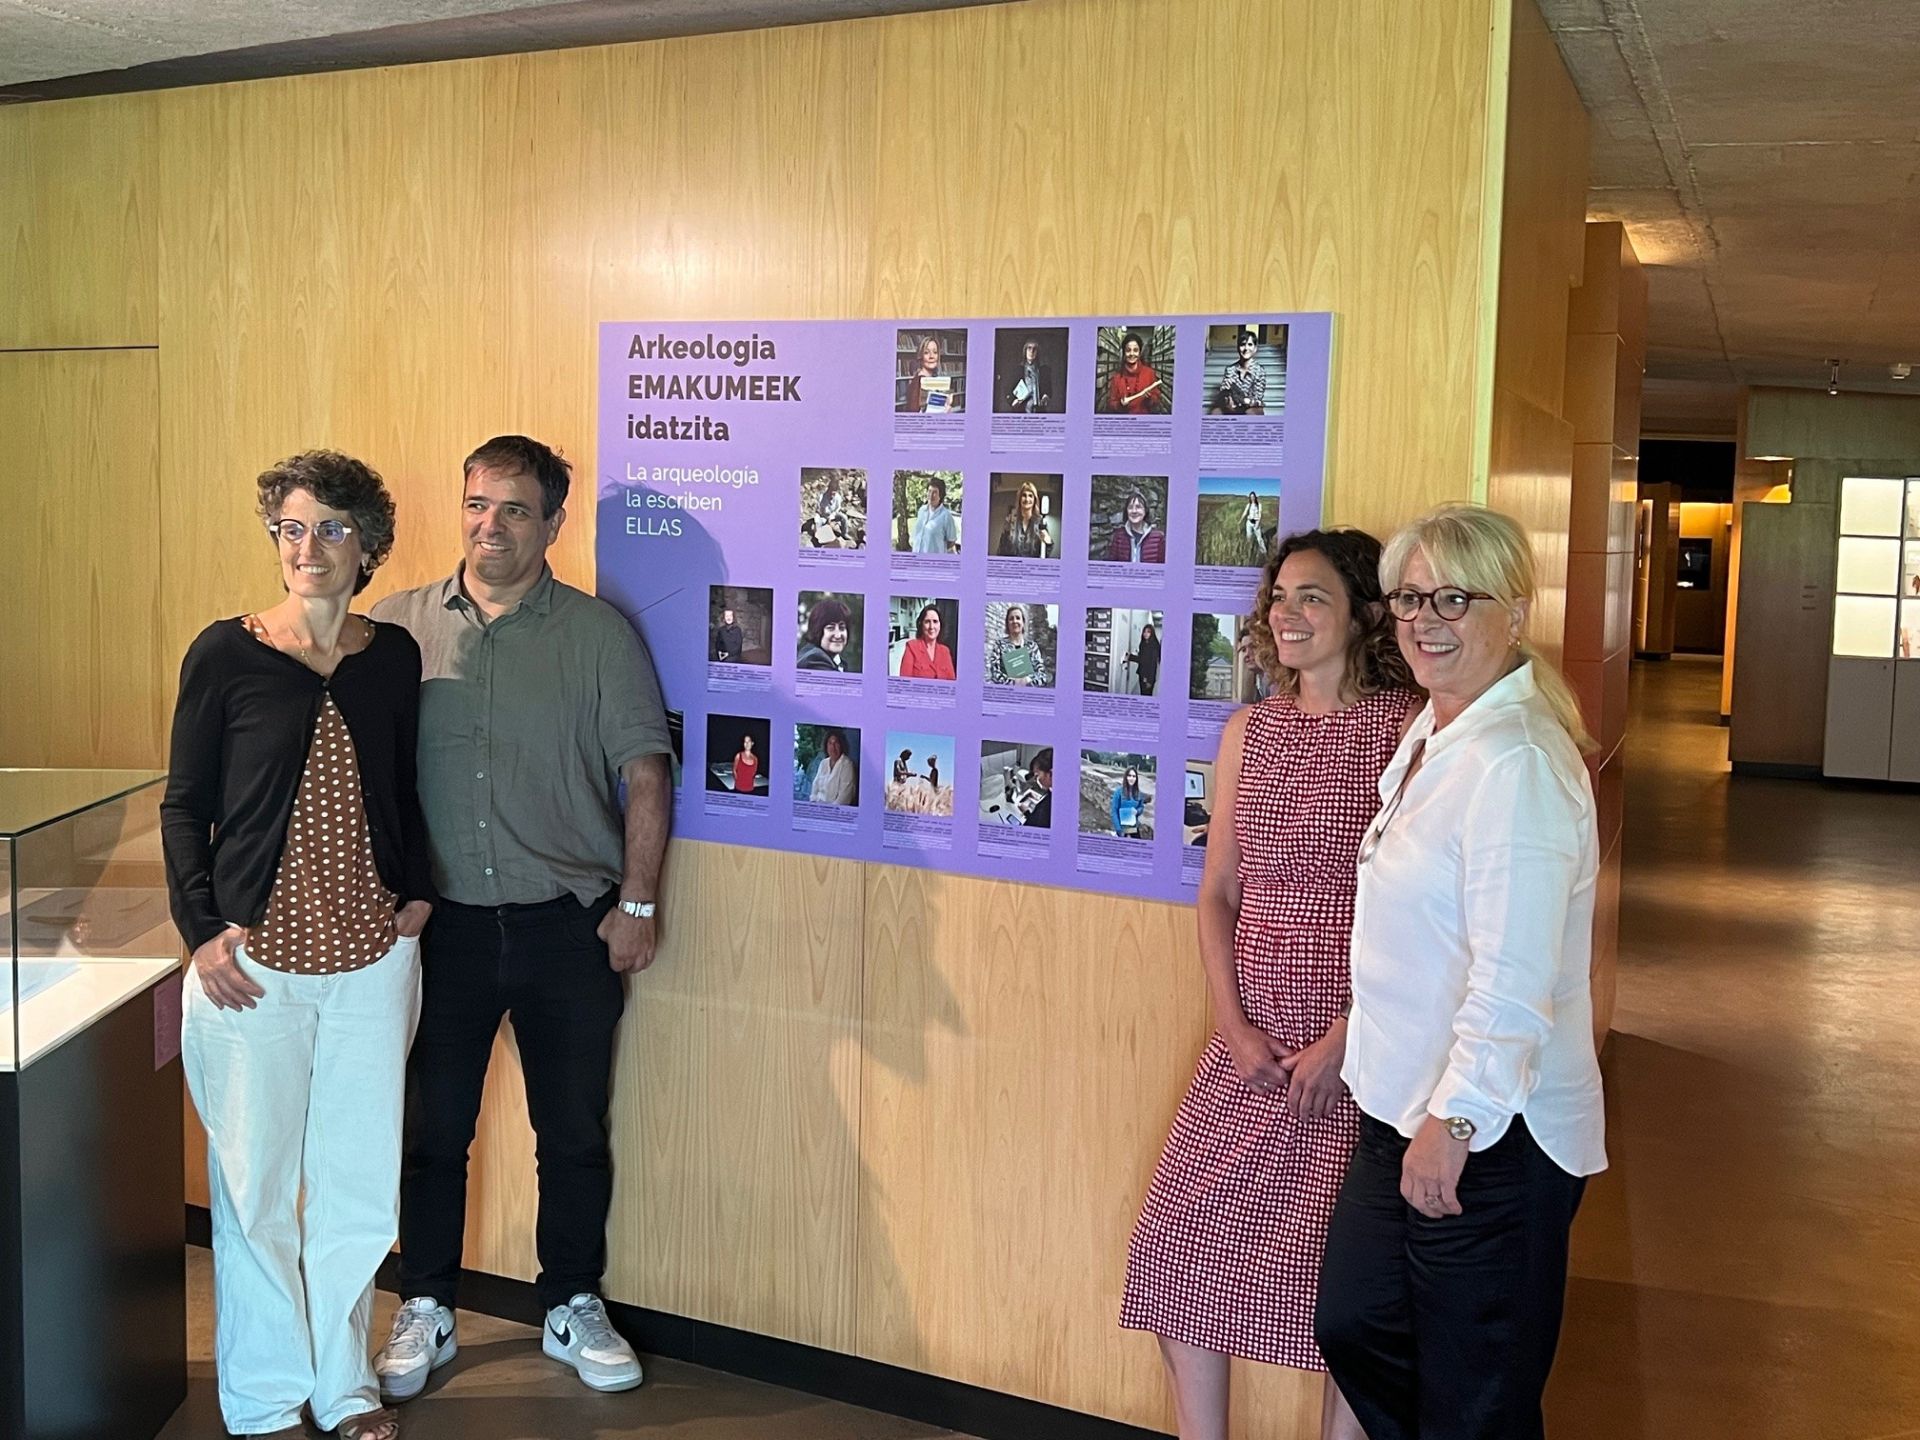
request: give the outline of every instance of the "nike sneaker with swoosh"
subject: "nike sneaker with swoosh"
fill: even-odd
[[[567,1304],[549,1310],[543,1329],[543,1353],[574,1368],[583,1382],[595,1390],[608,1392],[629,1390],[642,1384],[642,1366],[632,1347],[613,1327],[600,1297],[584,1293],[575,1295]]]
[[[383,1400],[404,1402],[422,1392],[432,1372],[450,1362],[459,1351],[453,1311],[429,1297],[416,1297],[405,1302],[396,1313],[389,1338],[373,1361]]]

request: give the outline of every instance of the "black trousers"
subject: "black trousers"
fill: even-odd
[[[1570,1228],[1585,1182],[1568,1174],[1547,1157],[1518,1116],[1497,1144],[1468,1158],[1457,1192],[1463,1214],[1431,1220],[1406,1204],[1398,1190],[1407,1142],[1391,1127],[1363,1114],[1359,1142],[1332,1218],[1319,1284],[1315,1332],[1331,1372],[1370,1440],[1544,1440],[1541,1400],[1556,1350],[1564,1302]]]
[[[614,1037],[624,1003],[624,977],[610,969],[607,948],[594,932],[617,896],[612,891],[589,907],[567,897],[538,906],[481,908],[441,901],[424,935],[421,1016],[408,1064],[400,1218],[401,1294],[454,1306],[462,1258],[469,1156],[494,1039],[503,1016],[511,1017],[521,1059],[538,1163],[537,1290],[543,1307],[551,1308],[582,1292],[599,1293],[605,1265],[605,1234],[612,1182],[607,1120]]]

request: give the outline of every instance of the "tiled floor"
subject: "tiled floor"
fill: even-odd
[[[460,1355],[436,1377],[426,1394],[402,1408],[406,1440],[730,1440],[952,1440],[954,1433],[673,1361],[649,1359],[646,1385],[621,1395],[596,1395],[584,1389],[568,1370],[542,1356],[537,1329],[462,1312]],[[157,1440],[223,1440],[211,1362],[211,1260],[206,1250],[188,1250],[190,1397]],[[375,1333],[384,1336],[396,1302],[391,1294],[376,1295]]]
[[[1574,1278],[1548,1412],[1553,1440],[1900,1440],[1920,1436],[1920,796],[1908,790],[1730,776],[1725,763],[1725,730],[1716,723],[1719,660],[1679,659],[1635,666],[1629,753],[1619,1006],[1605,1059],[1612,1168],[1591,1187],[1575,1232]]]

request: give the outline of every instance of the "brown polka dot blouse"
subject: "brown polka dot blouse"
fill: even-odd
[[[363,968],[382,958],[394,946],[396,896],[381,883],[373,856],[357,758],[345,719],[330,694],[323,697],[275,879],[262,920],[248,932],[247,955],[267,968],[297,974],[338,974]],[[249,629],[264,641],[257,619],[249,616]]]

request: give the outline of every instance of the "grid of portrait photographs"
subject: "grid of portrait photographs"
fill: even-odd
[[[757,538],[750,550],[713,527],[726,581],[705,583],[707,665],[694,732],[709,837],[1029,878],[1177,897],[1196,883],[1212,819],[1214,751],[1227,717],[1269,693],[1252,640],[1254,594],[1289,516],[1316,515],[1325,416],[1299,433],[1312,451],[1307,498],[1286,477],[1278,438],[1290,397],[1324,400],[1328,317],[887,322],[848,322],[832,366],[801,376],[802,393],[859,398],[862,426],[782,420],[794,433],[758,463],[761,493],[735,497],[783,520],[785,556]],[[874,440],[868,363],[871,345],[891,355],[891,433]],[[790,349],[784,328],[767,324],[757,330]]]
[[[1028,580],[1056,594],[985,595],[976,603],[924,586],[901,585],[874,596],[855,589],[799,588],[783,601],[768,587],[711,586],[709,605],[710,658],[729,665],[769,666],[777,644],[789,648],[798,686],[842,676],[857,682],[873,663],[908,696],[936,687],[949,711],[959,707],[958,684],[1034,698],[1067,685],[1147,717],[1167,690],[1164,672],[1180,651],[1164,600],[1062,608],[1053,562],[1073,537],[1089,567],[1164,567],[1173,485],[1167,475],[1101,471],[1073,484],[1065,474],[1008,470],[983,476],[987,523],[980,530],[1004,578]],[[979,741],[976,804],[980,825],[1050,831],[1055,770],[1073,774],[1078,800],[1057,822],[1106,841],[1150,841],[1156,833],[1157,752],[1096,741],[1125,738],[1127,711],[1119,709],[1107,731],[1085,710],[1080,734]],[[1258,570],[1277,538],[1279,483],[1271,477],[1202,476],[1193,487],[1191,545],[1195,565]],[[888,728],[871,799],[890,815],[945,818],[955,815],[956,736],[925,728]],[[865,700],[835,718],[793,723],[790,762],[782,771],[796,806],[860,808]],[[949,556],[961,552],[967,478],[963,471],[902,468],[890,477],[886,544],[895,554]],[[1186,700],[1230,707],[1255,702],[1263,689],[1248,639],[1248,615],[1201,607],[1186,613]],[[868,537],[868,472],[857,467],[801,467],[797,480],[801,547],[859,549]],[[771,721],[728,712],[709,717],[708,790],[737,795],[767,794]],[[1195,791],[1198,758],[1188,761],[1182,844],[1204,845],[1206,788]],[[776,605],[791,615],[791,641],[774,637]]]

